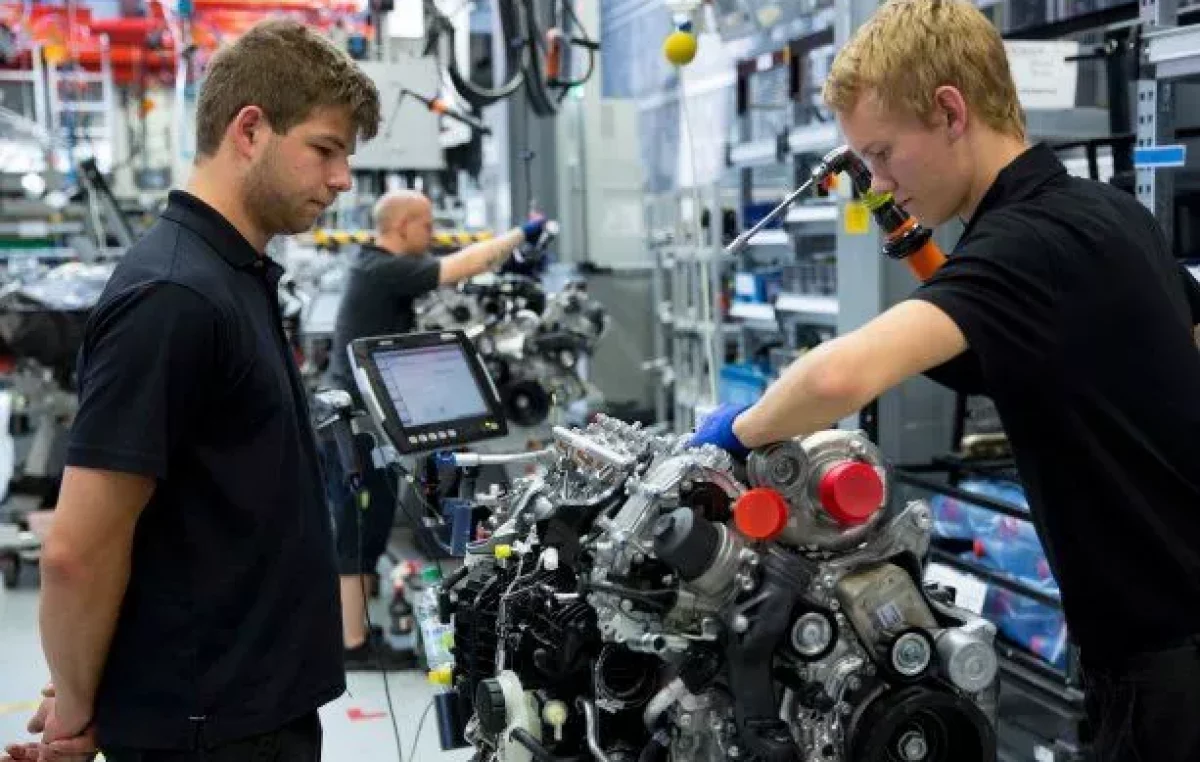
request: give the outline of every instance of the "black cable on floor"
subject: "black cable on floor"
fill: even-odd
[[[431,699],[427,705],[421,716],[415,733],[414,740],[410,749],[409,760],[416,760],[415,755],[420,737],[425,723],[430,712],[433,708],[435,704],[435,699]]]
[[[381,656],[376,651],[373,641],[373,626],[369,611],[370,605],[366,582],[366,575],[362,573],[363,555],[363,515],[370,505],[370,494],[360,486],[353,492],[356,503],[357,557],[356,567],[362,590],[364,606],[364,616],[367,629],[366,641],[369,659],[377,659],[385,690],[385,695],[392,727],[399,762],[404,762],[403,750],[393,701],[387,676],[387,669]]]

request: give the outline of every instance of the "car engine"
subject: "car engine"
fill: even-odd
[[[586,281],[572,280],[559,292],[547,295],[539,281],[525,275],[482,276],[452,289],[443,289],[424,298],[416,307],[418,331],[461,329],[473,340],[498,388],[509,421],[524,426],[535,426],[545,421],[553,407],[564,407],[586,398],[597,399],[599,394],[580,373],[582,364],[592,355],[609,322],[605,309],[588,295]]]
[[[453,696],[464,740],[475,748],[477,762],[592,760],[603,762],[748,760],[822,762],[990,762],[996,758],[994,729],[997,667],[994,624],[954,605],[954,590],[921,583],[932,524],[930,509],[922,500],[901,505],[894,498],[888,469],[876,447],[860,431],[832,430],[758,449],[743,463],[711,445],[691,449],[685,437],[661,435],[600,415],[584,429],[556,427],[545,469],[515,482],[510,492],[478,497],[491,511],[489,538],[470,544],[465,565],[447,579],[440,592],[440,615],[454,630]]]

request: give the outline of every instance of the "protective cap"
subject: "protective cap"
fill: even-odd
[[[736,526],[743,535],[756,540],[771,540],[778,536],[787,525],[789,514],[789,507],[785,498],[778,491],[768,488],[754,488],[744,493],[734,504],[734,517]]]
[[[853,525],[865,523],[881,506],[884,496],[883,484],[879,474],[873,466],[860,461],[846,461],[831,468],[822,476],[819,486],[819,496],[824,509],[839,523]]]

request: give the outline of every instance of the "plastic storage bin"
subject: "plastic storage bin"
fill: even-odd
[[[755,403],[765,391],[770,381],[769,377],[762,369],[755,365],[745,364],[727,364],[721,368],[719,382],[719,397],[722,404],[746,405]]]

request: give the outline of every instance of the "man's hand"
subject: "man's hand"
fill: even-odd
[[[0,762],[37,762],[39,755],[39,743],[27,743],[25,744],[11,744],[6,747],[5,753],[0,754]]]
[[[78,720],[62,723],[56,713],[56,691],[52,684],[42,690],[43,701],[27,725],[28,733],[43,734],[42,743],[34,742],[7,745],[5,754],[0,756],[0,762],[85,762],[94,758],[96,751],[94,728],[87,720],[83,720],[84,727],[82,732],[64,736],[61,728],[69,727],[71,723],[80,724]]]
[[[538,245],[544,233],[547,221],[545,217],[541,215],[536,215],[520,227],[524,235],[526,243],[532,246]]]
[[[703,419],[690,439],[688,446],[695,447],[706,444],[714,445],[727,451],[736,458],[745,459],[751,450],[744,445],[734,432],[733,427],[735,420],[749,406],[741,405],[724,404]]]
[[[42,740],[39,746],[39,762],[87,762],[93,759],[97,751],[94,726],[88,718],[79,719],[79,715],[58,714],[59,705],[55,705],[51,709],[46,721]]]

